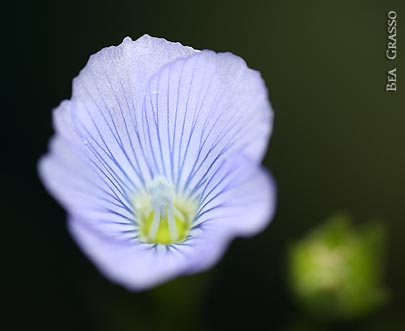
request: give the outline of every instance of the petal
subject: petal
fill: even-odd
[[[268,99],[267,89],[259,73],[248,68],[242,59],[229,53],[217,53],[210,51],[202,51],[186,58],[179,59],[166,65],[151,79],[147,89],[142,110],[142,134],[148,155],[152,155],[150,162],[154,172],[172,179],[180,190],[194,187],[207,178],[214,172],[221,160],[236,152],[242,152],[256,162],[260,162],[266,150],[272,124],[272,111]]]
[[[208,203],[202,210],[198,222],[192,231],[191,237],[183,243],[168,246],[143,244],[128,238],[124,240],[111,240],[110,234],[104,232],[101,225],[98,232],[80,219],[71,218],[69,222],[70,231],[84,251],[106,277],[133,290],[145,289],[154,286],[180,274],[188,274],[207,269],[217,262],[223,254],[231,239],[237,235],[252,235],[261,230],[271,220],[275,204],[275,192],[273,182],[267,173],[247,158],[238,156],[223,163],[215,177],[207,186],[207,199],[215,197],[216,203]],[[220,208],[214,208],[219,203],[227,203]]]
[[[40,159],[38,167],[40,177],[45,186],[70,214],[75,215],[80,215],[87,223],[103,227],[106,232],[112,227],[120,226],[120,231],[124,231],[127,227],[133,229],[133,213],[130,201],[126,200],[126,195],[110,177],[108,181],[96,173],[88,163],[85,155],[78,153],[73,144],[60,136],[52,138],[49,155]]]
[[[179,254],[175,254],[174,250],[168,247],[143,244],[135,241],[128,238],[124,241],[111,240],[111,238],[95,231],[79,218],[71,218],[68,223],[70,232],[84,252],[95,264],[98,269],[109,279],[131,290],[142,290],[154,286],[180,274],[182,270],[186,269],[189,262]]]
[[[111,167],[116,174],[135,187],[144,184],[145,180],[153,175],[150,169],[150,161],[146,159],[144,143],[139,133],[141,111],[146,88],[150,77],[158,71],[162,66],[175,60],[195,53],[196,51],[189,47],[145,35],[134,42],[129,38],[125,38],[121,45],[117,47],[108,47],[91,56],[86,66],[74,80],[73,85],[72,101],[75,105],[74,109],[71,114],[78,133],[87,146],[92,158],[105,163],[105,167]]]
[[[91,208],[98,210],[107,201],[112,202],[104,209],[113,211],[128,218],[131,207],[131,195],[142,186],[146,178],[151,175],[139,131],[140,117],[144,95],[149,79],[161,66],[178,58],[194,54],[196,51],[189,47],[145,35],[134,42],[126,37],[120,46],[106,48],[91,56],[86,66],[74,80],[72,98],[55,109],[53,116],[56,134],[51,143],[49,154],[42,158],[39,164],[39,173],[44,184],[70,213],[88,215]],[[112,204],[119,204],[117,208],[112,208]]]
[[[224,231],[229,237],[240,236],[252,236],[263,230],[274,215],[276,203],[276,191],[274,182],[271,175],[263,168],[259,166],[248,157],[242,154],[235,154],[223,161],[218,169],[205,184],[202,189],[200,205],[193,227],[198,228],[215,227],[216,231]]]
[[[276,203],[276,187],[271,175],[263,168],[259,166],[249,158],[243,155],[236,154],[224,161],[206,184],[204,188],[200,209],[193,226],[190,240],[178,246],[187,247],[191,261],[186,272],[191,273],[205,270],[215,264],[223,254],[230,241],[235,237],[248,237],[257,234],[267,226],[274,216]]]

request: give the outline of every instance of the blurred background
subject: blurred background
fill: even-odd
[[[71,0],[19,2],[3,8],[3,65],[2,130],[2,204],[4,261],[2,270],[6,310],[0,326],[2,330],[298,330],[401,330],[404,324],[405,298],[405,202],[405,87],[402,83],[405,72],[405,3],[401,1],[212,1],[195,1],[83,1]],[[266,230],[255,238],[235,240],[220,263],[208,273],[178,279],[151,291],[131,293],[103,278],[72,241],[65,227],[65,213],[45,191],[36,175],[36,161],[47,149],[47,142],[52,134],[51,111],[62,100],[70,97],[72,79],[85,64],[89,56],[103,47],[118,44],[128,35],[135,39],[145,33],[202,49],[230,51],[243,57],[251,67],[261,72],[268,86],[275,113],[274,131],[265,163],[276,179],[278,186],[278,209],[274,220]],[[300,282],[300,259],[292,251],[314,239],[313,232],[322,233],[328,218],[340,212],[351,214],[351,232],[378,218],[378,248],[369,256],[361,250],[355,259],[371,259],[377,281],[385,289],[382,302],[367,313],[351,316],[332,313],[326,316],[313,309],[308,309],[294,289],[294,282]],[[390,9],[398,13],[398,57],[394,62],[384,58],[387,41],[387,13]],[[397,67],[399,92],[385,93],[387,71]],[[316,264],[304,263],[304,269],[315,268],[310,274],[320,275]],[[327,265],[339,269],[332,260],[326,255]],[[338,247],[346,247],[346,239],[341,239]],[[359,280],[368,294],[367,284]]]

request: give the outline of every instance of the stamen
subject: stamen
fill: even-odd
[[[156,244],[163,244],[167,245],[181,242],[185,240],[189,234],[190,229],[198,208],[197,202],[176,192],[173,185],[163,177],[156,177],[146,185],[146,191],[142,194],[135,197],[134,204],[136,215],[138,215],[139,231],[140,240],[144,242]]]
[[[158,211],[153,214],[155,214],[153,220],[153,221],[150,227],[149,232],[149,237],[152,241],[155,238],[159,227],[160,221],[160,212]]]
[[[179,233],[178,235],[178,230],[176,224],[173,213],[173,208],[172,204],[169,204],[168,209],[168,223],[170,235],[172,240],[175,241],[178,239]]]

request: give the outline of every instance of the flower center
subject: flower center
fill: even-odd
[[[139,224],[139,235],[142,242],[166,245],[183,242],[187,237],[191,228],[191,224],[196,214],[198,206],[195,200],[177,194],[172,184],[163,177],[156,177],[146,185],[146,192],[136,197],[134,205]]]

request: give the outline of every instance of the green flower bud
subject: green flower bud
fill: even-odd
[[[382,286],[383,265],[386,241],[384,228],[381,223],[373,222],[362,226],[357,229],[353,228],[350,217],[345,214],[338,214],[329,219],[302,239],[290,246],[289,253],[289,285],[296,300],[303,309],[312,314],[329,318],[353,318],[362,316],[380,307],[387,302],[388,296],[387,290]]]

